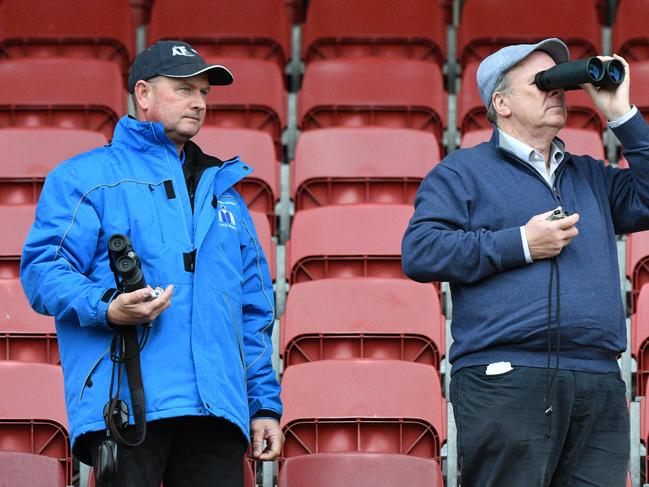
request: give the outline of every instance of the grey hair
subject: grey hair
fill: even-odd
[[[511,89],[511,82],[509,74],[511,69],[504,73],[499,81],[496,86],[492,94],[497,91],[505,94],[509,94]],[[487,118],[491,123],[496,124],[497,122],[497,113],[493,106],[491,99],[487,108]]]

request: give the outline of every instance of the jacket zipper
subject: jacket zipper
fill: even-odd
[[[185,234],[190,245],[190,251],[193,250],[194,246],[193,236],[192,236],[187,228],[187,223],[184,210],[180,204],[180,211],[184,229],[185,229]],[[177,183],[169,156],[168,152],[165,150],[164,152],[168,170],[174,185],[177,187]],[[160,145],[165,145],[157,136],[153,123],[149,122],[150,128],[154,138]],[[184,185],[184,175],[182,179]]]
[[[506,149],[500,148],[498,149],[502,151],[510,157],[514,159],[518,162],[522,164],[523,168],[527,171],[532,173],[535,177],[541,180],[544,184],[552,193],[556,200],[561,204],[561,198],[560,193],[557,189],[558,183],[560,178],[564,171],[565,166],[567,162],[565,159],[561,163],[557,169],[555,175],[554,184],[550,185],[538,172],[535,168],[525,161]]]

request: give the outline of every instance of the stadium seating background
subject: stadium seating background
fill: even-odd
[[[193,44],[209,62],[225,63],[234,73],[236,84],[210,92],[206,122],[196,140],[207,152],[226,159],[238,154],[255,169],[254,175],[237,185],[251,210],[274,279],[277,314],[274,362],[283,383],[285,447],[280,463],[256,466],[256,483],[268,487],[277,479],[282,487],[338,485],[457,485],[454,431],[446,401],[448,322],[452,309],[446,284],[423,285],[406,280],[400,268],[400,240],[411,214],[415,191],[423,178],[448,152],[488,140],[492,132],[474,82],[478,61],[502,45],[559,36],[571,46],[573,58],[617,51],[633,63],[632,100],[649,121],[649,0],[545,0],[404,0],[67,0],[64,9],[47,0],[0,0],[0,178],[0,300],[0,388],[0,424],[0,485],[86,485],[89,473],[71,457],[54,322],[30,310],[17,277],[21,251],[46,174],[59,162],[110,140],[115,121],[133,108],[124,88],[129,65],[137,52],[158,39],[183,39]],[[624,293],[628,298],[630,350],[620,360],[628,386],[634,443],[630,478],[646,481],[646,403],[635,398],[644,394],[649,373],[649,269],[649,231],[619,239]],[[623,167],[618,146],[585,93],[572,91],[568,96],[569,124],[560,134],[571,152],[586,152]]]

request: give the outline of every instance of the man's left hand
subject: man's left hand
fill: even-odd
[[[607,56],[597,56],[603,61],[614,59],[618,60],[623,64],[625,72],[625,78],[623,82],[614,89],[608,88],[597,88],[588,83],[581,86],[590,96],[600,112],[606,117],[608,121],[613,121],[619,118],[631,109],[629,96],[630,84],[630,72],[628,63],[620,56],[614,54],[613,57]]]
[[[251,421],[252,449],[251,457],[256,460],[263,461],[271,461],[275,460],[279,457],[284,441],[284,436],[277,421],[272,419],[261,418]],[[264,449],[264,439],[266,442],[266,446]]]

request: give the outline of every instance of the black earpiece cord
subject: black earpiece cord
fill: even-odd
[[[545,435],[546,439],[550,437],[552,432],[552,425],[551,416],[553,412],[551,397],[553,383],[556,377],[559,367],[560,359],[560,328],[561,324],[560,317],[560,275],[557,257],[553,257],[550,262],[551,266],[548,288],[548,306],[547,329],[547,355],[546,382],[545,413],[548,425]],[[551,377],[550,375],[551,362],[552,322],[552,290],[555,271],[556,273],[556,336],[556,363]]]

